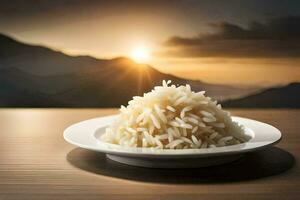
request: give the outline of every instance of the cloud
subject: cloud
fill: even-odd
[[[196,37],[187,38],[176,36],[169,38],[164,44],[167,50],[159,55],[165,56],[188,57],[247,57],[245,58],[258,57],[274,58],[277,57],[300,57],[300,17],[292,16],[287,16],[289,17],[275,18],[270,20],[265,23],[253,22],[246,28],[233,24],[225,22],[214,24],[210,24],[217,31],[207,34],[200,34]]]

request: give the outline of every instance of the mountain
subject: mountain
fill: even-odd
[[[206,90],[207,94],[218,100],[224,100],[244,96],[256,90],[220,85],[209,84],[199,81],[182,79],[169,74],[162,73],[148,65],[142,64],[138,64],[127,58],[117,58],[109,60],[103,59],[98,59],[88,56],[70,56],[58,51],[53,50],[42,46],[37,46],[21,43],[7,36],[0,34],[0,106],[3,107],[118,107],[122,104],[126,104],[129,99],[136,95],[141,95],[145,92],[149,91],[156,85],[160,85],[162,80],[171,80],[176,84],[190,84],[195,91]]]
[[[292,83],[288,85],[283,87],[275,88],[271,88],[261,92],[239,99],[225,101],[221,104],[225,107],[234,107],[257,108],[300,108],[300,83]]]

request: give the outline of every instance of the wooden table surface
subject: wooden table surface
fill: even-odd
[[[132,200],[137,199],[170,199],[174,200],[209,199],[300,199],[300,169],[298,163],[300,156],[300,110],[251,110],[241,109],[231,110],[234,115],[248,117],[272,124],[280,129],[284,135],[282,141],[274,147],[258,152],[250,153],[238,161],[230,164],[210,168],[169,170],[140,168],[123,165],[106,159],[105,155],[74,147],[63,140],[62,134],[64,129],[73,123],[86,119],[117,113],[116,109],[0,109],[0,199],[56,199],[86,199],[128,199]]]

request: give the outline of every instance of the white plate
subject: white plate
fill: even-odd
[[[75,124],[67,128],[64,132],[64,139],[68,142],[79,147],[95,151],[106,153],[108,158],[112,160],[126,164],[138,166],[160,168],[175,168],[198,167],[202,167],[222,164],[233,161],[239,158],[247,152],[256,151],[278,142],[281,138],[281,132],[276,128],[268,124],[250,119],[238,117],[233,117],[233,120],[245,126],[246,133],[252,137],[248,142],[241,144],[222,147],[203,149],[191,149],[177,150],[167,149],[135,148],[123,147],[121,146],[102,142],[98,139],[104,132],[106,127],[111,124],[118,115],[113,115],[105,117],[97,118],[84,121]]]

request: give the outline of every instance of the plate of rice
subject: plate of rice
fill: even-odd
[[[265,148],[278,142],[281,138],[281,134],[278,129],[268,124],[250,119],[233,116],[227,111],[223,110],[221,105],[206,95],[204,91],[194,92],[189,85],[176,86],[169,81],[163,81],[162,85],[154,87],[152,91],[146,93],[142,96],[136,96],[131,99],[126,106],[121,106],[119,114],[92,119],[80,122],[70,126],[64,132],[64,137],[66,141],[82,148],[105,153],[109,159],[125,164],[144,167],[161,168],[178,168],[203,167],[222,164],[236,160],[248,152],[255,151]]]

